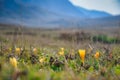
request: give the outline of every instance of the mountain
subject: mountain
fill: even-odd
[[[94,19],[108,17],[109,17],[113,16],[105,12],[98,11],[92,10],[88,10],[81,7],[74,6],[69,0],[0,0],[0,23],[21,24],[27,26],[31,26],[52,27],[66,26],[70,26],[74,24],[72,23],[79,23],[81,26],[80,22],[81,20],[83,21],[89,19]]]
[[[116,15],[118,16],[114,16],[99,18],[93,19],[81,20],[79,24],[78,22],[78,29],[79,27],[92,28],[111,28],[120,27],[120,15]],[[76,24],[77,24],[77,23],[76,22]],[[81,26],[81,24],[82,24],[82,25]]]

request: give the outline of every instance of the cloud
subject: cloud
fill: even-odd
[[[120,14],[120,0],[70,0],[72,3],[78,6],[79,6],[89,9],[97,10],[104,11],[110,13],[114,15]]]

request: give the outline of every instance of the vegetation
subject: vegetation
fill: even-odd
[[[10,80],[8,79],[17,80],[17,79],[24,80],[46,80],[46,79],[51,80],[67,80],[65,79],[74,80],[84,80],[88,79],[89,80],[98,79],[112,80],[114,79],[119,80],[120,78],[120,48],[114,48],[111,53],[102,52],[100,49],[94,53],[92,49],[90,52],[89,52],[85,50],[70,50],[62,48],[55,50],[57,49],[39,48],[31,48],[30,50],[26,48],[14,48],[14,50],[13,51],[10,47],[9,49],[1,49],[0,54],[1,54],[0,59],[1,63],[0,64],[0,76],[1,80]],[[14,51],[14,53],[11,52]]]
[[[110,43],[120,43],[120,39],[111,37],[109,37],[106,35],[100,35],[96,36],[93,36],[93,41],[95,42],[99,41],[97,42]]]
[[[115,79],[116,80],[120,80],[120,47],[119,43],[114,43],[115,38],[108,37],[108,35],[99,35],[99,33],[94,36],[95,35],[92,35],[93,31],[90,33],[86,31],[81,31],[71,32],[68,35],[69,31],[65,30],[44,30],[38,29],[40,30],[30,29],[26,29],[26,33],[24,31],[19,34],[16,33],[20,31],[18,31],[17,30],[15,34],[4,34],[8,32],[12,32],[15,30],[11,30],[5,29],[0,31],[0,80],[111,80]],[[66,38],[70,36],[66,36],[69,35],[74,37],[71,38]],[[96,39],[97,37],[98,43],[95,43]],[[93,38],[90,37],[93,36]],[[25,34],[28,33],[30,34]],[[67,40],[70,39],[72,40]]]

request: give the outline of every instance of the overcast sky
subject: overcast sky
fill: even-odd
[[[120,14],[120,0],[70,0],[72,3],[78,6],[84,7],[84,8],[98,10],[108,12],[114,15],[116,15]]]

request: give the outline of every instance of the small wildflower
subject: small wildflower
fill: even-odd
[[[35,48],[33,48],[33,53],[36,54],[37,54],[37,49]]]
[[[64,56],[64,48],[60,48],[59,55]]]
[[[15,50],[16,54],[20,55],[21,49],[19,48],[15,48]]]
[[[95,55],[93,56],[97,59],[98,59],[100,55],[101,54],[97,51]]]
[[[45,62],[45,58],[40,58],[39,61],[41,63]]]
[[[61,51],[64,51],[64,48],[60,48]]]
[[[17,62],[16,58],[12,57],[14,58],[10,58],[10,64],[15,68],[17,68]]]
[[[79,50],[78,52],[79,52],[80,57],[82,61],[82,63],[84,63],[85,57],[85,52],[87,51],[83,50]]]

